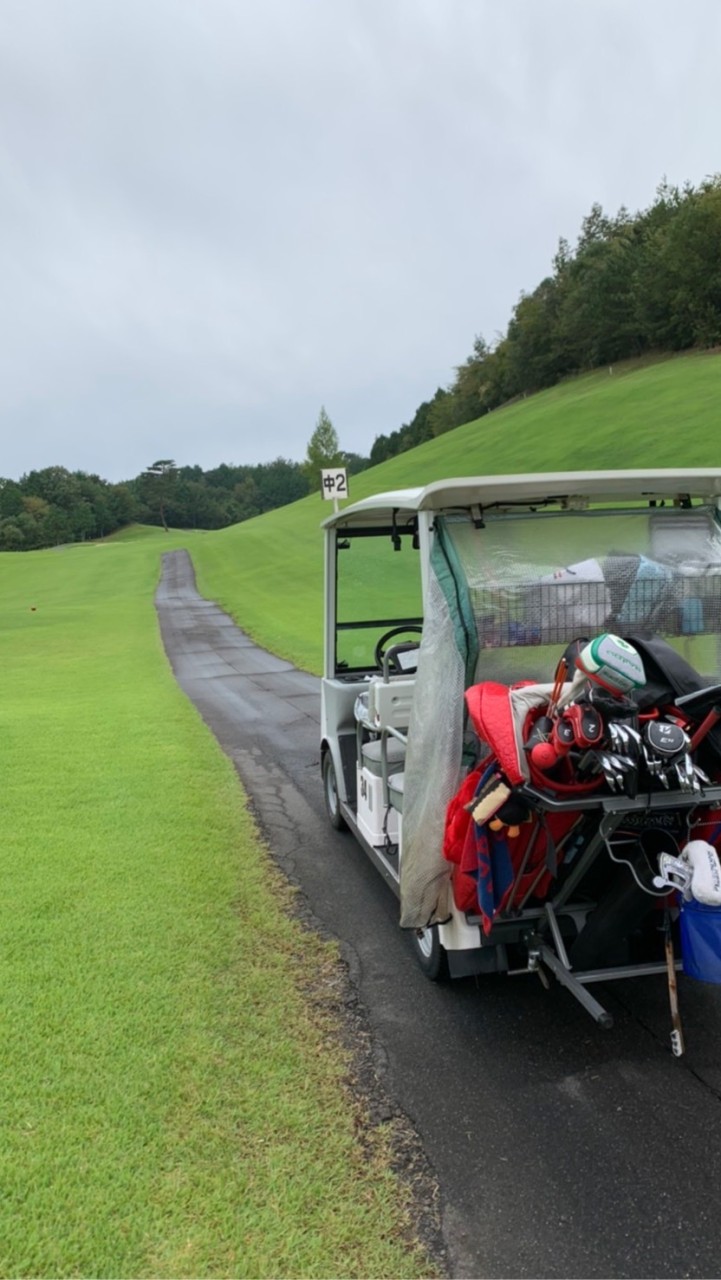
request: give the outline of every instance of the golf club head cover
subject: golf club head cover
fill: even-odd
[[[646,680],[643,662],[638,652],[630,643],[611,633],[603,633],[587,644],[576,658],[576,668],[593,683],[618,696],[624,695],[643,686]]]
[[[505,829],[508,838],[513,839],[519,837],[521,825],[531,821],[531,813],[527,804],[521,799],[512,794],[500,807],[489,823],[490,829],[496,831]]]
[[[692,897],[699,902],[711,906],[721,906],[721,864],[715,848],[705,840],[693,840],[688,843],[682,851],[682,858],[687,861],[692,869],[691,886]]]
[[[473,820],[480,826],[492,819],[511,794],[511,789],[500,774],[494,774],[466,808],[472,813]]]

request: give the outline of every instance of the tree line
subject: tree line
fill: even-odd
[[[607,216],[597,202],[583,220],[575,248],[562,238],[552,262],[553,271],[530,293],[522,293],[505,332],[493,344],[477,336],[471,354],[456,370],[450,387],[438,389],[432,399],[421,404],[411,421],[394,432],[376,437],[369,457],[373,465],[525,395],[549,387],[570,376],[653,352],[708,348],[721,344],[721,176],[713,175],[696,187],[687,184],[682,188],[662,182],[650,207],[633,215],[623,206],[615,216]]]
[[[223,464],[206,471],[197,465],[179,466],[171,459],[156,460],[135,478],[115,485],[96,475],[55,466],[29,472],[18,481],[0,478],[0,550],[29,550],[106,536],[135,521],[164,527],[214,529],[242,521],[302,498],[318,487],[320,466],[345,465],[351,475],[369,466],[369,459],[340,449],[336,432],[323,408],[309,443],[305,462],[299,463],[280,457],[271,462],[254,465]]]

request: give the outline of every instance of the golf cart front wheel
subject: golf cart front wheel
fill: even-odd
[[[323,756],[322,771],[323,787],[326,811],[331,826],[338,831],[347,830],[347,825],[341,812],[336,774],[332,756],[328,749]]]
[[[437,925],[418,929],[411,932],[411,942],[416,959],[422,971],[430,981],[444,981],[449,975],[447,952],[440,942]]]

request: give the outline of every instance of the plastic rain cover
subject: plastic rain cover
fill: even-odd
[[[457,644],[458,619],[439,580],[445,569],[434,550],[431,562],[428,593],[409,730],[405,769],[402,855],[400,874],[401,928],[419,928],[448,916],[451,905],[451,867],[442,854],[446,807],[457,790],[461,769],[466,673],[466,657]]]
[[[446,809],[464,774],[465,688],[481,680],[548,682],[569,641],[609,631],[631,636],[663,635],[693,667],[712,681],[721,675],[721,539],[715,513],[709,508],[680,509],[606,510],[489,516],[480,528],[465,514],[437,519],[405,768],[400,926],[414,929],[448,917],[451,901],[450,866],[441,855]]]

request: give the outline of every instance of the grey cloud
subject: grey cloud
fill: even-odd
[[[323,402],[347,448],[367,452],[376,433],[399,427],[468,354],[475,334],[502,330],[519,293],[546,274],[560,233],[573,239],[593,200],[636,208],[648,202],[660,177],[697,180],[719,166],[715,136],[720,94],[716,70],[721,14],[713,0],[692,0],[686,5],[620,0],[308,0],[0,0],[0,414],[4,475],[58,462],[118,478],[136,473],[154,455],[203,464],[301,456]]]

